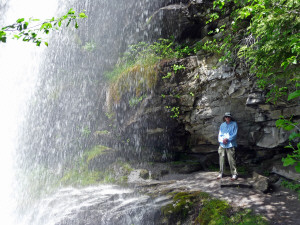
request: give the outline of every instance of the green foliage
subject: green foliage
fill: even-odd
[[[75,160],[73,165],[65,170],[63,176],[57,179],[56,183],[60,185],[66,186],[70,185],[77,186],[84,186],[93,185],[99,183],[113,183],[124,184],[127,180],[127,178],[131,171],[133,170],[129,164],[119,161],[115,162],[107,168],[100,171],[95,168],[92,169],[88,167],[92,160],[98,157],[105,156],[104,154],[108,152],[114,150],[104,146],[98,145],[90,149],[85,151],[85,153],[76,160]]]
[[[180,108],[175,106],[173,107],[169,106],[165,106],[165,107],[168,111],[172,113],[173,114],[169,117],[174,118],[178,118],[180,113],[179,109]]]
[[[31,18],[25,21],[25,18],[21,18],[17,19],[15,23],[1,28],[0,31],[0,42],[6,43],[8,37],[9,38],[16,39],[20,39],[25,42],[30,42],[34,43],[39,47],[43,42],[47,47],[49,43],[44,40],[42,35],[47,34],[54,30],[59,30],[63,23],[65,22],[67,28],[72,21],[76,30],[79,27],[78,22],[79,19],[82,19],[87,17],[84,11],[76,15],[76,12],[71,8],[66,14],[62,16],[57,18],[54,17],[41,22],[39,19],[35,19]]]
[[[175,64],[172,66],[175,74],[180,70],[182,70],[186,69],[183,65],[179,65]]]
[[[299,134],[300,129],[299,126],[299,122],[292,122],[292,117],[288,120],[283,117],[282,116],[280,120],[279,118],[276,122],[276,127],[281,128],[282,128],[287,131],[290,131],[295,130],[295,132],[292,132],[289,137],[290,142],[291,141],[296,140],[300,138],[300,132]],[[295,147],[291,142],[288,146],[285,147],[293,150],[292,154],[288,154],[285,158],[282,158],[283,164],[285,166],[295,165],[295,169],[299,174],[300,172],[300,142],[298,142]]]
[[[121,74],[125,72],[130,68],[134,67],[137,65],[144,65],[155,64],[164,59],[172,59],[181,58],[189,55],[192,53],[196,53],[201,47],[198,43],[194,48],[184,45],[179,45],[174,42],[174,38],[173,37],[169,39],[159,39],[158,41],[151,44],[143,42],[139,42],[138,44],[129,46],[129,50],[124,53],[123,57],[121,57],[119,61],[112,71],[104,73],[107,80],[112,82],[116,80],[116,77],[120,76]],[[173,68],[175,72],[182,69],[185,69],[184,66],[174,65]],[[171,76],[170,74],[168,78]]]
[[[133,107],[137,105],[144,99],[148,96],[147,95],[143,95],[139,97],[138,98],[134,97],[129,100],[129,103],[130,107]]]
[[[96,136],[101,136],[110,134],[111,133],[107,130],[103,130],[99,131],[95,131],[93,134]]]
[[[172,73],[170,72],[168,72],[167,75],[162,77],[162,79],[167,79],[171,77],[172,75]]]
[[[180,70],[182,70],[186,69],[186,67],[182,65],[180,65],[174,64],[172,67],[175,74]],[[172,72],[168,72],[167,75],[162,77],[162,79],[167,79],[171,77],[172,76]]]
[[[104,73],[105,78],[110,82],[109,101],[109,107],[111,108],[112,103],[118,103],[121,99],[122,94],[129,91],[135,90],[136,94],[133,100],[139,100],[143,94],[151,89],[157,83],[157,68],[160,61],[164,59],[172,59],[181,57],[193,50],[189,48],[176,45],[175,44],[173,39],[159,39],[158,41],[151,44],[141,42],[135,45],[131,45],[129,49],[119,61],[112,71]],[[185,68],[183,65],[174,65],[173,67],[174,73]],[[166,79],[171,77],[173,73],[169,73],[162,79]]]
[[[83,127],[81,132],[83,136],[88,137],[91,133],[91,131],[89,127],[88,126],[84,126],[86,127]]]
[[[111,150],[111,149],[105,146],[101,145],[96,145],[98,146],[94,146],[91,150],[87,151],[83,154],[83,158],[86,163],[88,163],[92,160],[98,156],[102,155],[105,151],[107,151]]]
[[[224,1],[216,1],[220,8],[224,7],[224,3],[235,3],[233,14],[234,18],[232,29],[232,33],[238,31],[239,25],[246,20],[250,20],[247,29],[248,40],[242,45],[239,51],[239,56],[244,58],[250,64],[250,71],[255,74],[260,79],[259,84],[261,88],[268,89],[268,101],[276,102],[280,99],[284,99],[288,95],[292,93],[292,98],[299,96],[299,91],[295,90],[299,84],[299,70],[300,36],[299,32],[300,24],[300,20],[297,14],[300,8],[300,2],[292,0],[281,1],[275,0],[251,0],[247,1],[228,0]]]

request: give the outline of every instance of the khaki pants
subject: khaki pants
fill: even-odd
[[[220,174],[223,174],[224,169],[225,157],[225,152],[226,152],[228,160],[230,166],[230,170],[232,175],[237,175],[237,172],[235,158],[235,149],[234,147],[230,148],[224,148],[220,146],[219,146],[218,150],[219,156],[220,170]]]

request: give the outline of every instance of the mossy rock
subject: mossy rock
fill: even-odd
[[[218,224],[222,224],[223,220],[225,222],[224,218],[228,218],[230,214],[230,212],[232,208],[226,201],[224,201],[217,199],[209,199],[211,200],[206,200],[203,205],[203,207],[200,212],[199,215],[196,220],[196,224],[206,225],[211,224],[209,225]]]
[[[207,199],[211,198],[209,194],[202,192],[197,191],[199,192],[187,192],[171,193],[171,195],[173,195],[172,203],[169,204],[163,207],[162,207],[161,211],[163,216],[162,224],[174,224],[176,223],[185,221],[187,217],[191,214],[195,213],[194,210],[198,209],[197,205],[201,202]]]
[[[83,156],[86,161],[86,163],[90,164],[89,163],[89,162],[98,157],[108,152],[110,151],[108,150],[112,150],[112,149],[106,146],[100,145],[96,145],[98,146],[95,146],[91,149],[85,152]]]
[[[83,160],[88,166],[89,170],[98,171],[103,171],[105,170],[112,164],[116,161],[116,151],[113,149],[106,146],[100,145],[96,145],[98,146],[95,146],[89,150],[86,151],[83,156]]]
[[[213,198],[205,201],[199,213],[199,215],[194,222],[194,224],[209,225],[228,225],[226,224],[235,225],[268,225],[268,221],[261,216],[262,215],[257,215],[253,213],[250,209],[244,209],[234,210],[232,206],[231,206],[225,201]]]
[[[162,216],[161,224],[170,225],[177,224],[175,225],[184,224],[213,225],[223,225],[227,224],[234,225],[253,225],[251,224],[260,225],[267,225],[268,223],[266,219],[259,215],[254,214],[251,210],[247,209],[236,209],[231,206],[225,201],[219,199],[213,198],[210,194],[203,192],[198,191],[196,192],[175,192],[169,193],[172,197],[172,202],[169,204],[161,208]]]

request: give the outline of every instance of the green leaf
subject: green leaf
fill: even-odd
[[[26,19],[23,18],[21,18],[16,21],[17,23],[21,23]]]
[[[297,161],[295,160],[289,155],[288,154],[287,158],[282,158],[283,163],[283,167],[284,165],[285,167],[291,165],[292,165]]]
[[[75,14],[75,12],[72,7],[68,12],[67,14]]]
[[[294,129],[296,127],[292,125],[288,125],[282,128],[285,129],[283,130],[290,131]]]
[[[300,90],[298,90],[294,92],[290,94],[289,93],[288,100],[288,101],[292,99],[296,98],[300,96]]]
[[[289,139],[290,141],[295,139],[296,138],[300,137],[300,133],[297,133],[293,132],[289,137]]]
[[[6,43],[7,38],[4,36],[5,37],[1,37],[0,40],[1,42]]]
[[[23,24],[23,29],[27,29],[29,24],[30,23],[26,22]]]
[[[6,36],[6,32],[2,31],[0,31],[0,38],[4,36]]]
[[[79,28],[77,21],[75,24],[75,28],[78,29],[78,26]]]
[[[291,145],[284,146],[284,148],[291,149],[295,150],[294,149],[294,147],[290,144]]]
[[[81,12],[79,15],[80,18],[86,18],[87,17],[85,13]]]
[[[299,161],[295,167],[296,172],[299,173],[300,173],[300,163]]]
[[[276,127],[280,127],[284,126],[287,122],[290,122],[284,119],[278,119],[275,123]]]
[[[24,26],[20,25],[17,27],[17,30],[22,31],[23,27]]]
[[[69,20],[66,26],[67,28],[69,26],[72,20],[73,19],[69,19]]]
[[[48,47],[48,42],[43,43]]]

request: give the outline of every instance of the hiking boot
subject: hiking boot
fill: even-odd
[[[232,180],[237,180],[237,175],[232,175],[231,181]]]
[[[219,174],[217,177],[217,179],[221,179],[222,178],[222,174]]]

